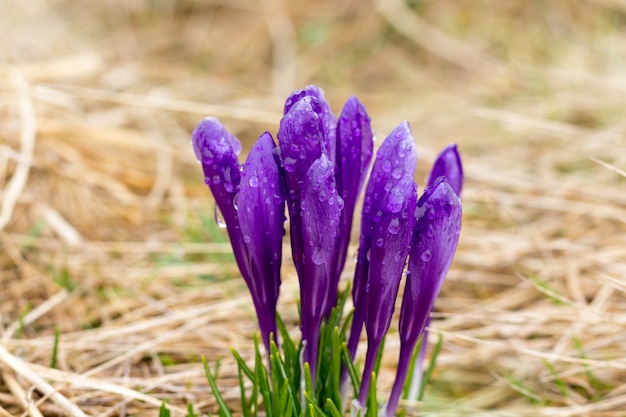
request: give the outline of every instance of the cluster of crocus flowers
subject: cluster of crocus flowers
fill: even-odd
[[[348,100],[338,118],[334,116],[322,90],[313,85],[292,93],[286,102],[278,134],[278,148],[269,132],[264,133],[253,147],[245,164],[240,167],[237,158],[242,144],[214,118],[204,119],[193,132],[192,141],[196,154],[226,225],[237,263],[252,295],[263,340],[268,351],[272,335],[276,336],[276,306],[280,283],[281,249],[286,204],[288,213],[292,255],[299,279],[303,362],[307,363],[315,386],[320,328],[337,302],[339,279],[346,260],[354,212],[373,155],[373,135],[370,120],[363,105],[354,97]],[[364,196],[357,262],[352,291],[354,306],[348,352],[354,357],[363,327],[366,332],[368,345],[358,401],[359,406],[364,407],[377,354],[390,325],[403,274],[407,276],[399,324],[401,345],[397,376],[386,410],[388,416],[394,414],[415,346],[424,334],[434,302],[455,253],[461,224],[460,192],[463,179],[461,162],[455,145],[448,146],[438,157],[425,190],[418,200],[414,176],[417,159],[416,147],[408,123],[402,121],[383,142],[377,152]]]

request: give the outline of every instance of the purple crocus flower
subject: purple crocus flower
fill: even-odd
[[[364,321],[368,338],[368,346],[359,397],[360,406],[364,406],[376,357],[381,343],[389,327],[393,313],[399,285],[408,253],[414,219],[414,214],[417,188],[413,179],[417,159],[416,150],[408,122],[402,122],[385,140],[378,151],[366,191],[362,219],[361,237],[354,283],[353,296],[355,307],[349,347],[353,356]]]
[[[266,132],[256,141],[241,172],[236,155],[241,151],[241,145],[237,138],[228,132],[216,118],[206,118],[197,126],[192,135],[192,143],[197,157],[202,165],[206,182],[215,197],[217,207],[223,215],[237,264],[250,291],[256,311],[263,340],[268,352],[271,333],[276,338],[276,305],[279,293],[284,215],[284,196],[274,142],[270,134]]]
[[[416,212],[417,219],[414,227],[408,269],[407,280],[402,304],[400,320],[400,336],[401,346],[396,378],[386,410],[386,416],[393,416],[406,378],[407,371],[415,345],[423,334],[436,298],[452,261],[458,242],[461,225],[461,204],[459,198],[445,176],[439,176],[418,201]]]
[[[456,144],[450,144],[438,155],[432,168],[428,179],[427,186],[431,186],[439,177],[443,177],[447,178],[449,184],[458,196],[460,196],[463,186],[464,177],[461,159]]]
[[[331,308],[335,304],[337,296],[336,294],[340,276],[345,264],[348,248],[350,242],[354,210],[366,176],[373,152],[373,135],[370,119],[364,107],[356,97],[351,97],[346,102],[340,115],[337,127],[336,181],[338,192],[344,202],[344,207],[341,213],[337,247],[336,254],[334,282],[331,286]]]
[[[338,196],[335,183],[333,165],[323,153],[311,166],[305,177],[301,203],[302,227],[302,237],[304,241],[304,250],[301,264],[300,291],[302,339],[306,342],[303,354],[303,360],[309,364],[314,385],[317,369],[317,363],[319,336],[320,327],[325,313],[329,308],[329,296],[333,279],[336,241],[339,223],[340,213],[343,207],[343,200]]]
[[[343,200],[337,193],[334,164],[331,159],[331,146],[335,141],[336,122],[320,88],[310,86],[295,92],[286,100],[284,117],[281,121],[278,136],[284,169],[284,180],[287,191],[287,200],[290,217],[290,234],[293,258],[300,282],[301,322],[302,340],[306,345],[303,352],[303,361],[309,363],[311,374],[315,380],[320,326],[323,318],[335,303],[336,289],[331,289],[335,281],[336,248],[340,214],[343,208]]]
[[[445,177],[456,194],[460,197],[463,186],[464,179],[462,163],[456,144],[450,144],[438,155],[432,168],[427,183],[427,187],[431,187],[439,177]],[[413,400],[417,400],[421,386],[423,371],[423,365],[428,347],[428,337],[429,333],[427,328],[430,326],[430,315],[425,325],[425,329],[421,337],[423,341],[420,346],[420,350],[414,366],[407,398]]]

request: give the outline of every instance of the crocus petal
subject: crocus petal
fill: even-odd
[[[330,106],[325,98],[324,91],[315,85],[310,85],[301,90],[294,91],[285,102],[284,111],[285,116],[290,111],[293,106],[305,97],[310,97],[310,103],[313,110],[320,118],[320,124],[319,129],[322,136],[324,151],[333,163],[335,159],[335,132],[337,121],[331,110]]]
[[[350,240],[354,210],[371,160],[373,149],[373,134],[369,117],[364,107],[356,97],[351,97],[346,103],[340,115],[337,127],[337,145],[336,178],[338,191],[344,202],[344,208],[341,214],[337,251],[338,258],[336,262],[335,283],[331,288],[336,288],[340,275],[345,263],[348,247]],[[330,298],[336,299],[336,295]]]
[[[343,203],[336,190],[333,165],[325,155],[321,155],[311,166],[306,174],[302,197],[302,236],[304,249],[302,263],[302,269],[299,274],[300,282],[300,295],[303,339],[307,343],[304,353],[304,361],[310,364],[311,374],[315,376],[317,361],[317,349],[319,340],[319,327],[325,311],[328,305],[329,288],[334,272],[334,266],[332,262],[335,256],[336,240],[339,222],[339,218]]]
[[[367,295],[367,309],[365,323],[368,339],[377,340],[382,340],[389,327],[393,313],[403,269],[405,265],[412,233],[417,195],[417,187],[411,175],[406,175],[385,197],[385,204],[382,216],[373,229],[372,237],[373,243],[370,249],[369,260],[370,266]]]
[[[415,170],[417,159],[417,152],[408,122],[404,121],[398,125],[384,141],[378,151],[366,189],[362,212],[360,240],[352,293],[355,307],[348,347],[350,354],[354,356],[364,321],[366,301],[366,290],[370,268],[368,254],[372,246],[372,236],[375,224],[379,222],[385,209],[385,196],[397,185],[400,180],[408,175],[412,177]]]
[[[243,168],[241,185],[237,200],[239,220],[244,242],[248,248],[253,279],[248,283],[256,309],[262,336],[266,347],[269,347],[270,333],[276,341],[276,305],[279,293],[284,215],[284,200],[279,167],[275,152],[275,144],[270,134],[266,132],[257,141],[253,147]]]
[[[247,283],[251,279],[250,266],[246,247],[241,232],[236,208],[234,202],[236,195],[239,191],[240,181],[240,174],[237,156],[241,150],[241,144],[237,138],[228,132],[216,118],[208,117],[201,121],[192,134],[192,143],[195,154],[202,166],[205,178],[205,183],[209,186],[214,197],[218,208],[222,214],[226,225],[234,255],[240,270]]]
[[[462,212],[460,199],[444,177],[440,177],[432,186],[427,189],[418,202],[417,214],[408,270],[409,274],[402,308],[400,328],[401,339],[408,340],[419,338],[452,261],[458,242],[461,225],[461,216]]]
[[[460,196],[463,186],[464,177],[461,159],[456,144],[451,144],[444,149],[438,156],[434,164],[429,177],[427,185],[429,187],[441,176],[446,177],[450,185],[457,195]]]
[[[380,219],[374,226],[372,236],[374,243],[371,247],[369,255],[370,265],[367,294],[365,324],[368,340],[368,347],[359,397],[360,404],[364,405],[368,394],[371,375],[380,345],[389,328],[395,307],[399,286],[409,249],[409,245],[412,235],[417,188],[412,176],[407,174],[386,194],[385,202]]]
[[[362,214],[360,243],[354,280],[353,299],[355,307],[348,348],[350,353],[354,356],[362,328],[365,320],[368,336],[368,348],[359,397],[359,401],[364,405],[377,352],[387,327],[387,317],[393,309],[388,302],[395,303],[395,296],[405,262],[413,219],[412,210],[415,206],[416,188],[413,179],[417,158],[416,149],[409,124],[402,121],[385,140],[378,151],[366,189]]]
[[[445,177],[440,176],[425,192],[418,202],[416,213],[417,219],[415,223],[406,283],[400,318],[400,339],[401,343],[398,370],[386,412],[387,417],[393,415],[403,388],[409,363],[415,346],[420,336],[424,334],[424,330],[435,301],[451,263],[457,246],[461,224],[461,201]]]

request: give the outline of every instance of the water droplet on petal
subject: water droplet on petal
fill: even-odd
[[[224,219],[223,215],[219,209],[219,208],[216,204],[215,209],[215,221],[218,227],[224,229],[222,228],[226,228],[226,223]]]
[[[399,166],[395,168],[392,173],[392,177],[395,179],[400,179],[402,175],[403,170],[401,166]]]
[[[379,222],[382,216],[382,211],[379,210],[375,215],[374,215],[372,220],[377,223],[378,222]]]
[[[233,207],[237,212],[239,208],[238,205],[238,200],[239,194],[236,194],[233,199]]]
[[[337,200],[337,202],[339,210],[343,210],[344,206],[344,200],[340,197],[338,195]]]
[[[432,256],[432,254],[430,250],[428,249],[426,249],[421,255],[420,257],[423,262],[428,262],[431,260]]]
[[[413,145],[413,143],[408,139],[404,139],[399,142],[396,146],[396,151],[397,155],[401,158],[404,158],[408,156],[412,149]],[[402,132],[398,132],[398,136],[401,137],[405,134]]]
[[[259,184],[259,180],[257,176],[255,175],[253,175],[249,180],[248,182],[251,188],[257,188]]]
[[[296,164],[297,160],[293,158],[287,157],[284,160],[284,167],[287,172],[291,172],[295,171],[296,167]]]
[[[220,183],[221,181],[221,179],[219,175],[214,175],[212,180],[213,184],[217,184],[216,185]]]
[[[377,238],[376,244],[378,247],[382,247],[384,243],[384,239],[383,238],[379,238],[378,240]]]
[[[243,239],[246,244],[249,244],[251,241],[251,237],[249,235],[245,235],[244,234]]]
[[[392,164],[390,160],[387,159],[383,161],[382,168],[384,172],[390,172],[392,168]]]
[[[400,228],[400,223],[399,218],[396,217],[392,219],[388,227],[388,232],[395,235],[396,234],[399,232]]]

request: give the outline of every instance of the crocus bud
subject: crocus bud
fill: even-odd
[[[358,254],[352,293],[355,307],[348,346],[349,351],[354,358],[365,317],[367,286],[370,269],[370,263],[368,255],[372,246],[374,227],[380,220],[386,208],[385,203],[386,196],[406,175],[413,176],[417,160],[417,152],[408,122],[404,121],[394,129],[384,141],[378,151],[366,189],[363,204]]]
[[[239,191],[240,179],[241,178],[237,156],[241,151],[241,144],[235,136],[229,133],[217,119],[212,117],[207,117],[199,123],[192,134],[192,143],[197,159],[201,163],[205,178],[205,182],[210,188],[215,200],[217,208],[222,214],[230,239],[236,261],[246,281],[250,280],[250,270],[247,255],[247,249],[243,241],[243,237],[240,230],[239,221],[234,202],[236,195]]]
[[[279,167],[275,151],[276,147],[271,135],[267,131],[257,141],[251,150],[243,169],[241,178],[240,191],[237,197],[238,212],[240,227],[244,242],[248,249],[252,278],[249,284],[257,312],[262,337],[265,345],[269,347],[269,337],[272,333],[276,342],[276,304],[279,296],[280,270],[282,259],[282,240],[284,229],[284,197]]]
[[[440,176],[425,192],[419,200],[416,211],[416,218],[411,246],[407,278],[400,316],[400,354],[397,375],[387,407],[387,416],[393,415],[405,382],[407,370],[416,344],[423,333],[430,314],[453,258],[458,242],[461,225],[461,201],[444,176]]]
[[[430,174],[427,184],[427,186],[431,186],[440,177],[445,177],[448,181],[449,184],[458,196],[460,196],[463,186],[464,177],[461,159],[456,144],[450,144],[438,155],[432,168]]]
[[[309,97],[311,107],[314,113],[318,116],[320,121],[319,128],[323,145],[325,152],[331,161],[335,161],[335,139],[337,120],[332,112],[329,104],[325,98],[324,91],[315,85],[310,85],[301,90],[294,91],[285,102],[284,111],[285,116],[290,111],[293,106],[305,97]]]
[[[320,324],[329,305],[329,288],[333,281],[336,240],[338,230],[340,213],[343,207],[343,202],[336,189],[333,166],[329,159],[324,154],[313,163],[305,176],[301,203],[302,223],[302,245],[304,249],[299,278],[300,282],[301,323],[303,339],[306,343],[303,355],[304,362],[309,362],[312,378],[316,376]]]
[[[414,219],[413,215],[416,197],[416,186],[413,179],[417,158],[416,150],[408,122],[403,122],[386,138],[378,151],[366,191],[362,216],[361,238],[354,282],[353,296],[355,307],[349,345],[350,352],[353,356],[364,320],[368,336],[368,348],[359,397],[359,401],[363,406],[368,391],[371,374],[380,344],[389,326],[402,273],[405,263]]]
[[[278,137],[284,170],[284,180],[287,194],[287,204],[289,213],[291,246],[294,263],[299,274],[302,266],[302,260],[304,248],[302,244],[301,206],[302,194],[306,175],[313,162],[319,158],[324,153],[326,148],[321,131],[321,119],[319,114],[314,111],[313,101],[318,100],[314,97],[305,96],[288,106],[284,107],[287,111],[280,123]]]
[[[364,107],[356,97],[351,97],[345,104],[338,121],[337,131],[336,179],[338,191],[344,202],[344,208],[341,213],[337,249],[337,256],[335,276],[335,283],[331,288],[337,288],[341,272],[344,267],[351,235],[354,210],[366,176],[373,152],[373,133],[371,128],[370,119]],[[331,296],[331,300],[336,300],[336,296]]]
[[[241,151],[241,143],[224,128],[216,118],[206,118],[197,126],[192,135],[192,142],[195,153],[202,165],[205,176],[205,181],[213,193],[216,203],[224,218],[236,261],[250,291],[257,314],[262,338],[269,353],[270,334],[276,335],[276,307],[279,286],[284,215],[284,196],[278,162],[275,155],[275,145],[269,133],[262,134],[254,146],[241,173],[236,155]]]

